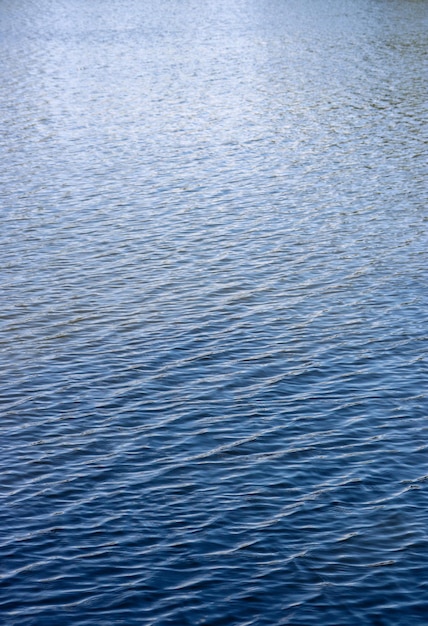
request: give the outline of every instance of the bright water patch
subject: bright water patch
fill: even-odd
[[[427,514],[428,500],[427,397],[427,235],[424,66],[426,50],[427,5],[426,1],[316,0],[120,1],[6,1],[0,3],[1,89],[0,249],[2,290],[0,369],[1,373],[1,623],[9,626],[106,625],[195,626],[350,625],[372,626],[425,625],[428,618]]]

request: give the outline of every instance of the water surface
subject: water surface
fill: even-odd
[[[67,0],[0,0],[0,156],[1,377],[0,466],[0,622],[6,626],[184,625],[229,626],[423,626],[428,620],[427,274],[426,67],[427,2],[406,0]]]

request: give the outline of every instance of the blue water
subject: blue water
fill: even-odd
[[[0,0],[0,202],[1,332],[0,371],[0,624],[7,626],[423,626],[428,624],[428,490],[427,353],[428,301],[426,148],[428,3],[424,0]]]

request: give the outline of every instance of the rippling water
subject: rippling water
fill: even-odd
[[[401,0],[0,0],[0,112],[1,282],[0,623],[9,626],[106,625],[189,626],[387,626],[428,624],[427,266],[426,67],[427,1]]]

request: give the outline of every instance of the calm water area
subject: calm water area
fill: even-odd
[[[428,308],[427,69],[428,1],[417,0],[0,0],[0,626],[426,626],[428,622]]]

